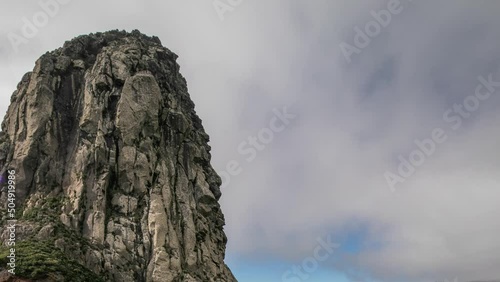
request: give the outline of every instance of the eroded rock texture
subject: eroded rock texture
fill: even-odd
[[[44,242],[62,252],[106,281],[236,281],[224,261],[226,237],[223,231],[224,218],[219,205],[221,180],[210,164],[209,138],[194,110],[194,105],[189,96],[185,80],[180,73],[175,54],[162,46],[158,38],[145,36],[137,31],[131,33],[113,31],[77,37],[65,43],[63,47],[42,56],[36,63],[34,70],[23,77],[12,97],[0,134],[0,169],[5,179],[6,169],[16,169],[16,178],[18,214],[17,241]],[[34,274],[26,265],[23,274],[36,279],[49,279],[60,274]],[[5,241],[8,235],[4,213],[0,234]],[[7,204],[5,188],[1,193],[0,204]]]

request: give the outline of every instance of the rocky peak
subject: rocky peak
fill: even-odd
[[[175,54],[163,46],[157,37],[150,37],[137,32],[111,31],[81,36],[65,43],[63,47],[43,55],[36,63],[33,71],[25,75],[14,92],[0,132],[0,166],[2,179],[7,179],[8,170],[15,170],[16,184],[16,276],[39,281],[236,281],[224,261],[226,237],[223,231],[224,218],[219,205],[221,180],[210,164],[209,137],[205,132],[188,93],[186,82],[180,73]],[[0,234],[4,241],[9,237],[7,207],[7,190],[3,188],[0,197],[2,216]],[[4,245],[0,260],[8,250]]]

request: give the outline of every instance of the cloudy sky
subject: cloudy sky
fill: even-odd
[[[66,40],[82,34],[113,29],[138,30],[159,37],[164,45],[176,53],[197,111],[210,135],[214,167],[224,178],[221,203],[227,224],[225,229],[229,239],[226,261],[239,281],[315,281],[322,282],[369,281],[425,282],[436,281],[479,281],[500,279],[500,221],[500,71],[500,1],[457,1],[379,0],[375,1],[291,0],[259,1],[240,0],[200,1],[170,0],[62,1],[44,24],[38,17],[46,1],[2,1],[0,25],[0,114],[4,116],[11,94],[24,73],[32,69],[37,58],[46,51],[60,47]],[[38,20],[38,28],[33,34],[23,34],[23,26]]]

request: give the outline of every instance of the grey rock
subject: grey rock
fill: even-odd
[[[16,170],[16,205],[24,211],[18,218],[18,239],[49,240],[55,249],[61,250],[91,271],[108,281],[236,281],[224,260],[227,239],[223,231],[224,219],[219,203],[221,180],[210,164],[211,155],[206,134],[188,93],[186,82],[180,73],[176,55],[162,45],[158,38],[145,36],[139,32],[110,31],[82,36],[66,42],[63,47],[42,56],[36,63],[34,70],[23,77],[12,97],[0,134],[0,168],[5,178],[9,169]],[[4,212],[0,233],[3,240],[8,236]],[[5,189],[0,195],[1,206],[8,202]]]

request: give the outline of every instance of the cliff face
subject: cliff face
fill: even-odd
[[[162,45],[158,38],[145,36],[137,31],[130,33],[114,31],[77,37],[65,43],[63,47],[42,56],[36,63],[34,70],[24,76],[12,96],[0,135],[0,166],[3,179],[7,178],[9,168],[16,171],[16,244],[17,260],[16,275],[50,281],[75,281],[87,275],[82,281],[102,280],[107,281],[236,281],[223,260],[227,239],[223,231],[224,218],[219,205],[221,180],[210,164],[209,138],[196,114],[174,54]],[[4,242],[9,236],[6,210],[7,190],[3,188],[0,197],[3,212],[0,233]],[[49,258],[41,260],[42,268],[36,264],[42,254]],[[82,273],[71,277],[74,268]]]

